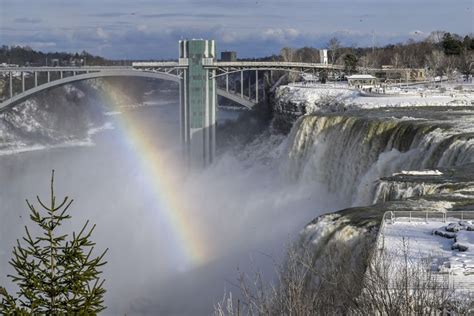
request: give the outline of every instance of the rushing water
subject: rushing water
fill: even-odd
[[[347,113],[321,114],[304,117],[298,121],[292,132],[288,157],[288,174],[295,179],[310,178],[327,186],[330,191],[337,191],[349,205],[370,205],[374,198],[375,181],[403,170],[418,170],[457,166],[474,162],[474,139],[473,134],[474,114],[471,108],[426,108],[399,109],[393,108],[358,111]]]

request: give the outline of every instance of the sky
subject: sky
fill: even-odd
[[[434,30],[443,30],[464,35],[474,32],[474,0],[250,0],[9,0],[0,0],[0,45],[26,45],[42,51],[58,51],[79,52],[83,50],[112,59],[175,59],[178,53],[177,40],[182,39],[203,38],[216,40],[218,51],[235,50],[239,57],[260,57],[278,53],[282,47],[309,47],[324,48],[331,37],[337,37],[344,45],[371,46],[374,38],[376,45],[403,42],[410,38],[421,40]]]

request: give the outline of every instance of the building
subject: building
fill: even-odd
[[[413,82],[426,81],[426,73],[425,69],[421,68],[396,68],[392,65],[382,65],[382,69],[380,69],[369,71],[376,77],[382,81],[389,82]]]
[[[328,53],[327,49],[321,49],[323,50],[319,50],[320,58],[320,63],[324,64],[328,64],[328,56],[327,51]]]
[[[84,59],[80,58],[76,58],[70,57],[69,61],[66,66],[77,67],[84,66]]]
[[[377,77],[367,74],[356,74],[347,77],[348,82],[349,86],[364,89],[370,88],[374,87],[377,81]]]
[[[237,61],[237,53],[234,51],[224,51],[222,52],[221,53],[221,61],[232,62]]]

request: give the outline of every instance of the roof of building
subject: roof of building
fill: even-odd
[[[377,78],[373,76],[368,74],[356,74],[354,75],[348,76],[347,79],[375,79]]]

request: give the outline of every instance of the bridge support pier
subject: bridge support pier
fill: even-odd
[[[256,70],[256,77],[255,77],[256,79],[255,84],[256,88],[255,90],[256,94],[256,98],[255,99],[257,104],[259,99],[259,94],[258,79],[258,70]]]
[[[251,98],[251,73],[248,73],[248,97],[250,101]]]
[[[25,92],[25,79],[24,72],[21,72],[22,89],[22,92]]]
[[[13,96],[13,77],[12,79],[13,75],[12,72],[9,72],[9,90],[10,98],[14,97]]]
[[[229,92],[229,76],[227,72],[226,77],[226,92]]]
[[[241,81],[241,98],[244,98],[244,92],[243,94],[244,87],[244,83],[243,79],[244,81],[243,71],[241,71],[241,77],[240,75]]]
[[[188,64],[188,68],[183,71],[183,75],[180,82],[180,118],[181,138],[183,145],[185,159],[189,167],[194,168],[202,168],[212,163],[215,153],[216,106],[217,102],[215,70],[202,67],[205,65],[210,65],[215,61],[216,51],[214,40],[183,40],[179,42],[179,53],[180,63]]]

